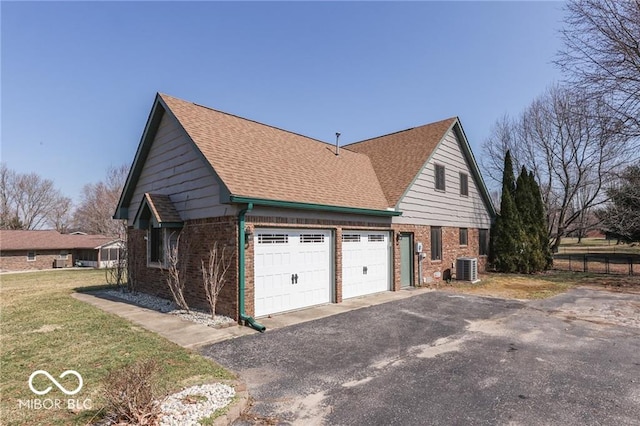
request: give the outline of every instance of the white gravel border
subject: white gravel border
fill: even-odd
[[[180,392],[171,395],[162,401],[160,406],[162,413],[159,423],[160,426],[196,426],[201,425],[200,420],[210,417],[217,410],[226,407],[231,401],[236,394],[233,387],[220,383],[214,384],[198,385],[187,388]],[[192,403],[188,401],[188,396],[196,396]]]
[[[104,290],[102,293],[109,296],[122,299],[150,309],[169,314],[178,316],[183,319],[188,321],[213,327],[220,327],[235,324],[234,319],[221,315],[216,315],[213,319],[210,313],[197,309],[193,309],[188,312],[178,308],[173,301],[147,294],[138,292],[134,293],[128,292],[124,292],[120,290]]]

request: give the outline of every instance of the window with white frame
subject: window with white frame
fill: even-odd
[[[27,254],[27,261],[36,261],[36,252],[34,251],[29,251]]]

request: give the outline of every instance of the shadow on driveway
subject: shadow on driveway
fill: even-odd
[[[262,335],[251,335],[203,347],[200,352],[238,373],[246,383],[255,403],[246,417],[235,424],[364,425],[484,424],[569,425],[602,424],[637,425],[640,418],[640,328],[581,319],[575,312],[565,315],[569,308],[592,298],[602,305],[602,292],[579,289],[549,300],[526,303],[515,301],[433,292],[267,332]],[[640,315],[640,295],[625,295],[622,301],[636,307],[635,315]]]

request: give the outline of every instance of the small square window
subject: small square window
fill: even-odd
[[[460,228],[459,231],[459,244],[462,246],[466,246],[468,243],[468,229],[466,228]]]
[[[460,195],[467,196],[468,196],[468,175],[465,173],[460,173]]]
[[[27,255],[27,261],[36,261],[36,252],[34,251],[29,251]]]
[[[435,167],[435,189],[438,190],[445,191],[445,167],[442,165],[436,164]]]

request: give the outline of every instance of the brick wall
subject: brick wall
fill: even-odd
[[[430,285],[437,285],[449,275],[455,276],[455,269],[456,259],[462,257],[473,257],[478,259],[478,270],[483,272],[486,268],[487,256],[479,256],[479,229],[468,228],[467,246],[459,245],[459,228],[449,227],[441,227],[442,233],[442,260],[431,260],[431,227],[418,225],[394,225],[394,232],[413,233],[415,242],[422,242],[425,258],[418,263],[418,255],[414,256],[414,283],[419,286]],[[394,282],[394,290],[400,290],[400,253],[398,240],[394,238]],[[423,282],[419,283],[419,265],[422,269]]]
[[[201,260],[207,261],[209,254],[209,250],[217,240],[220,251],[225,246],[225,256],[231,256],[231,264],[226,275],[226,283],[219,295],[216,307],[216,312],[238,320],[237,306],[238,302],[237,277],[237,249],[236,218],[232,216],[223,217],[188,221],[182,231],[181,238],[181,247],[188,248],[187,253],[183,259],[187,262],[186,278],[184,294],[187,304],[191,307],[196,308],[209,309],[209,304],[206,299],[201,268]],[[146,230],[129,229],[129,263],[132,267],[133,278],[136,290],[172,300],[172,296],[167,283],[167,270],[159,267],[148,266],[146,260]]]
[[[246,216],[247,228],[253,233],[256,228],[324,229],[333,231],[335,236],[335,253],[334,257],[335,285],[333,289],[334,302],[338,303],[342,302],[342,261],[341,238],[343,230],[374,230],[393,231],[390,236],[392,242],[393,290],[400,291],[400,251],[396,235],[401,232],[414,234],[414,242],[423,242],[425,257],[420,263],[425,280],[420,284],[419,279],[418,258],[414,255],[414,284],[419,285],[436,285],[444,279],[448,273],[455,274],[455,260],[460,257],[477,257],[479,262],[479,270],[484,270],[487,258],[478,256],[478,229],[468,229],[468,245],[460,246],[458,228],[442,227],[442,237],[443,247],[442,260],[432,262],[430,248],[430,227],[415,225],[390,225],[386,227],[379,224],[348,221],[317,220],[258,216]],[[187,282],[185,290],[185,298],[190,306],[208,309],[199,262],[208,257],[208,249],[216,240],[219,246],[226,246],[235,258],[227,274],[227,282],[220,295],[216,312],[238,319],[238,281],[237,218],[233,216],[187,221],[185,234],[189,247]],[[129,229],[129,261],[136,273],[137,290],[161,296],[168,299],[172,298],[166,283],[166,271],[160,268],[146,266],[146,231]],[[245,311],[247,315],[253,316],[255,312],[254,263],[254,244],[251,240],[245,247]]]
[[[5,271],[39,270],[46,269],[50,269],[54,267],[54,263],[60,254],[60,250],[36,250],[36,259],[33,261],[28,261],[27,256],[30,251],[24,250],[15,251],[2,252],[0,256],[0,270]],[[73,265],[73,257],[70,251],[64,266],[69,267]]]

